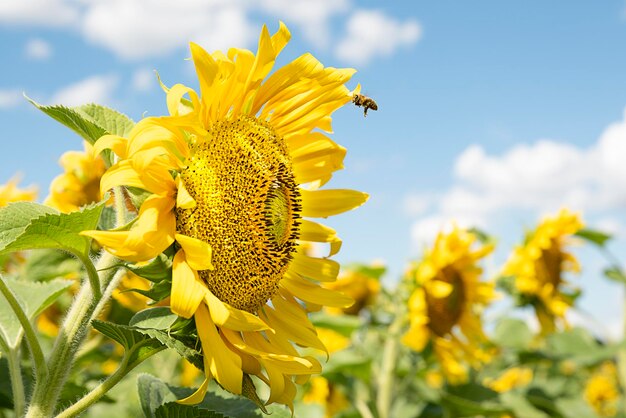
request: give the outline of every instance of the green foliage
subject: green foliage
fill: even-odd
[[[17,202],[0,209],[0,225],[4,226],[0,233],[0,254],[31,249],[59,249],[67,251],[79,256],[88,257],[91,239],[79,234],[85,230],[96,229],[103,204],[93,205],[76,212],[68,214],[59,213],[55,210],[46,206],[28,202]]]
[[[503,318],[497,323],[494,334],[492,338],[493,342],[505,348],[520,349],[524,349],[528,348],[533,336],[526,322],[518,319],[508,318]]]
[[[134,122],[126,116],[112,109],[103,106],[92,104],[84,105],[72,108],[61,105],[44,106],[27,97],[31,104],[32,104],[47,115],[69,128],[80,136],[92,145],[102,136],[106,134],[113,134],[122,136],[128,134],[134,125]]]
[[[589,229],[582,229],[573,234],[587,241],[600,247],[604,247],[607,242],[612,238],[612,236],[603,232],[595,230]]]
[[[54,280],[44,283],[20,281],[0,278],[0,280],[4,280],[7,286],[19,304],[28,319],[32,321],[35,317],[51,304],[73,284],[73,281],[61,280]],[[9,347],[16,347],[20,342],[23,331],[22,327],[10,305],[0,295],[0,337],[5,344]]]
[[[176,400],[185,398],[195,391],[188,388],[182,388],[170,385],[149,374],[142,374],[137,378],[142,410],[146,418],[154,418],[178,415],[158,415],[159,409],[163,407],[160,413],[181,413],[188,414],[193,412],[200,415],[179,415],[185,417],[223,416],[225,418],[256,418],[263,417],[264,413],[250,400],[235,396],[217,388],[213,391],[209,391],[201,403],[193,407],[182,407],[174,406]],[[272,417],[281,418],[291,417],[290,413],[286,408],[278,406],[269,406],[268,411]],[[202,415],[206,413],[219,414],[221,415]]]

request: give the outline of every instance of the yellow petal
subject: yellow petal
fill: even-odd
[[[289,268],[302,276],[324,282],[331,282],[336,280],[340,268],[339,263],[330,259],[316,258],[310,257],[300,253],[295,253],[291,264]]]
[[[430,337],[430,332],[427,326],[421,325],[412,326],[402,338],[402,343],[409,347],[418,352],[422,351],[426,345]]]
[[[199,388],[192,394],[188,397],[183,399],[177,400],[177,403],[189,405],[195,405],[201,402],[205,397],[210,379],[206,377],[205,379]]]
[[[181,234],[175,234],[175,239],[181,246],[185,253],[185,258],[190,267],[195,270],[213,270],[213,266],[211,262],[212,250],[210,244],[198,239]]]
[[[444,298],[450,295],[454,288],[452,284],[443,281],[437,280],[430,280],[424,285],[427,289],[428,294],[436,298]]]
[[[300,229],[300,239],[305,241],[320,242],[329,242],[331,247],[329,257],[338,253],[342,245],[342,241],[336,234],[336,230],[321,224],[304,219],[302,219]]]
[[[324,345],[317,335],[315,331],[299,325],[299,324],[286,321],[282,314],[269,307],[265,307],[259,314],[266,322],[270,324],[275,331],[280,334],[299,345],[305,347],[311,347],[325,352],[327,351]]]
[[[208,289],[205,296],[205,300],[210,312],[212,318],[216,325],[226,328],[238,331],[256,331],[265,330],[270,328],[267,324],[258,317],[249,313],[235,308],[220,300]]]
[[[302,201],[302,215],[309,217],[326,217],[339,214],[355,208],[361,205],[367,201],[368,195],[364,193],[352,190],[339,189],[333,190],[321,190],[311,191],[300,189]]]
[[[185,318],[190,318],[197,310],[207,291],[207,289],[195,270],[190,267],[185,258],[185,251],[179,250],[176,254],[173,261],[171,299],[171,309],[173,313]]]
[[[353,299],[339,292],[324,288],[312,283],[307,283],[303,280],[296,280],[289,278],[284,278],[279,282],[279,286],[286,289],[298,298],[304,301],[325,306],[338,307],[342,308],[351,306],[354,302]]]
[[[195,199],[191,196],[185,186],[182,180],[180,175],[176,179],[177,192],[176,203],[176,207],[184,209],[190,209],[195,207],[196,203]]]
[[[206,306],[202,303],[198,308],[195,315],[196,326],[201,343],[204,357],[205,373],[209,371],[212,376],[227,390],[235,394],[241,394],[243,375],[241,358],[227,346],[218,332]]]
[[[98,155],[106,149],[110,149],[117,155],[121,158],[126,158],[127,154],[128,139],[115,135],[104,135],[97,140],[94,145],[93,148],[94,155]]]

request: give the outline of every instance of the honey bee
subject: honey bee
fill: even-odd
[[[373,109],[371,110],[378,111],[378,107],[377,103],[371,98],[367,96],[357,93],[356,92],[353,96],[352,102],[359,107],[363,106],[364,110],[364,117],[366,117],[368,109]]]

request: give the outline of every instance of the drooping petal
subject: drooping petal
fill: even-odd
[[[205,373],[209,372],[226,390],[236,394],[241,394],[243,375],[241,358],[227,346],[218,332],[206,306],[200,303],[195,315],[196,326],[201,343],[204,357]]]
[[[208,290],[205,285],[199,277],[197,271],[192,268],[188,263],[185,256],[185,251],[181,249],[176,254],[173,261],[172,273],[171,308],[172,312],[185,318],[189,318],[197,312],[199,306],[204,298],[205,294]]]
[[[175,238],[185,252],[185,258],[190,267],[195,270],[202,270],[213,269],[213,265],[211,264],[212,250],[210,244],[198,239],[181,234],[176,234]]]
[[[270,328],[267,324],[256,316],[244,311],[234,308],[228,304],[221,301],[209,291],[206,291],[205,300],[214,322],[219,326],[238,331],[257,331],[266,330]]]

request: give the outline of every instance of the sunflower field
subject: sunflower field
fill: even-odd
[[[586,418],[626,416],[626,342],[600,339],[590,329],[571,325],[566,318],[582,293],[573,280],[582,268],[572,249],[582,246],[595,247],[607,260],[598,278],[626,284],[626,271],[609,251],[610,235],[585,227],[583,215],[565,208],[540,220],[532,229],[522,234],[503,265],[485,267],[499,243],[491,232],[457,225],[442,230],[418,258],[409,261],[401,277],[388,277],[385,265],[376,262],[339,265],[334,259],[343,243],[338,232],[323,222],[332,215],[348,216],[369,200],[366,192],[332,187],[332,175],[342,168],[347,149],[335,142],[330,115],[345,105],[377,111],[376,101],[362,94],[353,69],[326,67],[308,52],[277,69],[274,63],[291,38],[283,23],[273,35],[263,26],[256,53],[243,49],[209,52],[192,42],[190,48],[200,90],[180,84],[162,85],[169,114],[133,120],[116,110],[95,104],[72,107],[31,104],[81,137],[84,151],[69,151],[60,158],[64,172],[51,183],[48,196],[39,204],[35,190],[20,187],[16,178],[0,187],[0,417],[135,417],[158,418],[263,417],[423,418],[446,417]]]

